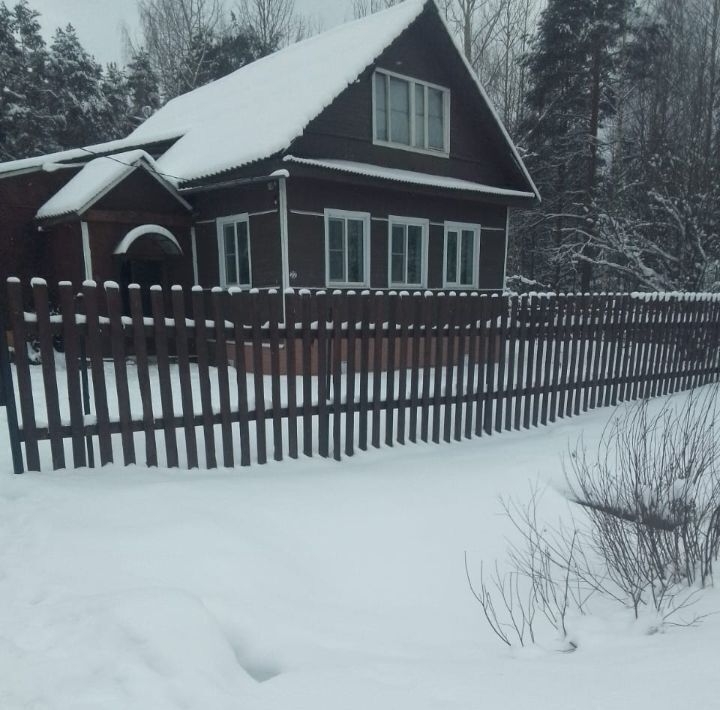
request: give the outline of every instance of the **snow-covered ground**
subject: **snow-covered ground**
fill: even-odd
[[[563,654],[551,632],[544,631],[535,649],[507,650],[488,631],[465,579],[464,555],[467,550],[471,572],[478,572],[480,560],[502,559],[511,526],[502,515],[498,495],[526,499],[533,482],[545,486],[541,512],[554,520],[568,506],[552,484],[561,480],[561,455],[581,433],[591,443],[598,438],[612,411],[601,410],[547,427],[449,445],[416,445],[370,452],[342,462],[304,459],[242,470],[196,471],[111,467],[100,470],[0,476],[0,709],[125,710],[132,708],[211,710],[403,710],[497,708],[546,710],[718,708],[720,704],[717,676],[720,641],[720,616],[708,616],[699,626],[651,633],[653,618],[637,620],[617,606],[598,606],[592,616],[570,620],[570,632],[579,649]],[[720,609],[720,592],[709,590],[693,611],[706,614]],[[9,453],[3,441],[0,458],[4,473],[10,470]]]

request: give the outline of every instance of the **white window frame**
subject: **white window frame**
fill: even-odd
[[[377,69],[372,76],[372,120],[373,144],[388,147],[439,157],[450,158],[451,93],[449,88],[384,69]],[[390,140],[391,132],[391,119],[388,117],[388,140],[377,139],[377,128],[375,78],[379,73],[389,78],[393,77],[410,83],[410,146]],[[428,88],[439,90],[443,93],[443,112],[444,150],[414,146],[415,124],[416,117],[415,108],[415,87],[416,83],[425,87],[425,109],[427,113],[428,101]],[[390,115],[390,98],[389,81],[387,81],[386,108],[389,117]],[[429,144],[427,121],[425,121],[425,145]]]
[[[324,241],[325,261],[325,279],[326,287],[353,288],[369,287],[370,282],[371,220],[371,213],[353,211],[331,208],[325,208],[324,213],[324,221],[325,237]],[[364,260],[363,264],[364,280],[360,282],[338,281],[331,281],[329,277],[330,272],[329,261],[329,222],[331,218],[362,221],[364,230],[363,235]],[[348,257],[347,242],[347,227],[344,229],[345,274],[348,274],[347,261]]]
[[[429,220],[420,218],[389,215],[388,220],[388,288],[427,288],[428,254]],[[413,226],[418,226],[422,228],[421,247],[421,282],[416,284],[411,284],[406,281],[396,282],[392,280],[392,229],[394,225]],[[405,235],[405,275],[407,278],[407,229]]]
[[[444,225],[444,236],[443,259],[442,265],[443,273],[443,288],[470,289],[477,289],[479,284],[480,258],[480,246],[481,224],[446,221]],[[472,284],[461,284],[459,281],[451,282],[447,280],[447,261],[448,231],[456,231],[461,237],[462,231],[473,231],[474,235],[474,251]],[[459,278],[461,272],[460,265],[462,251],[458,242],[456,272]]]
[[[243,213],[234,215],[220,217],[216,219],[217,238],[218,250],[220,286],[224,288],[230,287],[247,288],[252,288],[252,270],[251,237],[249,213]],[[236,283],[229,283],[227,279],[226,268],[226,261],[224,237],[224,227],[228,224],[234,224],[244,222],[247,227],[248,251],[248,266],[250,282],[246,284]],[[240,275],[239,261],[237,267],[238,276]],[[236,232],[236,241],[237,239],[237,230]]]

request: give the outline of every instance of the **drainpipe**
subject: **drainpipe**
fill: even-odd
[[[197,254],[196,233],[195,226],[191,226],[190,230],[191,240],[192,259],[193,271],[193,282],[195,286],[199,285],[198,268]]]
[[[290,288],[289,267],[288,230],[288,213],[286,176],[278,176],[279,200],[278,206],[279,210],[281,250],[282,292],[283,322],[285,322],[285,304],[286,290]]]
[[[82,247],[83,251],[84,275],[85,280],[92,280],[93,276],[91,254],[90,247],[88,223],[85,221],[81,221]]]
[[[507,288],[507,266],[508,260],[509,238],[509,230],[510,208],[506,206],[506,217],[505,240],[505,246],[503,280],[503,292],[505,292]]]

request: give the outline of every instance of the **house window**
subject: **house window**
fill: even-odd
[[[250,246],[249,239],[249,223],[248,214],[218,219],[218,251],[220,259],[220,281],[222,286],[251,286]]]
[[[443,287],[473,288],[478,286],[480,225],[447,222],[445,226],[445,249]]]
[[[425,152],[437,153],[447,156],[449,152],[449,117],[450,93],[448,89],[384,71],[377,71],[374,75],[374,138],[376,143]]]
[[[389,221],[389,287],[424,287],[426,280],[426,263],[427,239],[429,224],[427,220],[390,216]]]
[[[369,252],[370,214],[337,210],[325,210],[326,260],[326,281],[328,286],[365,286],[369,281]]]

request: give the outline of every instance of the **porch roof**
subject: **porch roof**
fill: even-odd
[[[36,219],[41,220],[53,219],[67,215],[80,215],[87,211],[90,207],[137,169],[144,169],[189,210],[191,206],[179,195],[174,187],[157,174],[154,159],[143,150],[135,150],[96,158],[88,163],[67,183],[45,203],[40,208],[36,214]]]
[[[315,167],[378,179],[450,190],[474,192],[497,197],[507,197],[525,199],[535,199],[535,193],[493,186],[467,180],[375,165],[338,159],[316,159],[304,158],[288,155],[284,157],[285,162]]]

